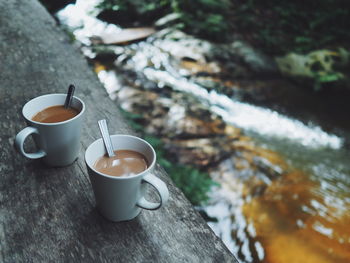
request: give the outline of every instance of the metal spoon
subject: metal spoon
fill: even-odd
[[[64,109],[65,107],[66,109],[70,107],[73,95],[74,95],[75,87],[75,86],[71,84],[68,89],[67,95],[66,98],[64,105]]]
[[[105,147],[107,151],[109,157],[111,157],[115,156],[115,154],[113,150],[113,146],[112,143],[108,130],[107,123],[105,119],[103,119],[98,121],[99,128],[102,136]]]

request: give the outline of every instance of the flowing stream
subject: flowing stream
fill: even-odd
[[[349,141],[349,130],[344,129],[341,122],[331,132],[320,123],[313,123],[302,118],[298,119],[277,111],[273,107],[258,105],[207,88],[190,78],[178,67],[172,56],[180,42],[152,39],[124,46],[109,46],[118,57],[117,62],[128,70],[141,73],[150,82],[155,83],[159,90],[169,86],[175,91],[195,98],[211,112],[221,117],[224,122],[240,129],[252,141],[254,149],[249,152],[259,152],[268,157],[264,159],[260,155],[252,156],[245,153],[224,160],[214,169],[209,167],[210,175],[222,185],[212,191],[210,201],[204,208],[208,216],[218,220],[209,220],[208,224],[241,262],[350,262],[350,171],[349,150],[346,146]],[[94,18],[89,12],[96,1],[78,1],[76,5],[70,5],[58,13],[60,21],[71,28],[77,40],[83,44],[82,51],[89,58],[94,58],[94,53],[90,47],[92,36],[98,35],[100,31],[119,32],[121,29],[114,25],[107,24]],[[118,91],[124,86],[115,70],[106,67],[98,71],[98,75],[113,100],[118,98]],[[259,162],[260,167],[268,167],[269,172],[251,169],[248,162]],[[173,109],[173,118],[181,119],[184,114]],[[252,187],[251,178],[259,178],[259,185]],[[320,112],[312,112],[316,117]],[[199,43],[194,40],[194,45]]]

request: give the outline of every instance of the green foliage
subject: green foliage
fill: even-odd
[[[229,1],[223,0],[197,0],[193,1],[181,0],[172,1],[173,12],[180,14],[180,19],[184,26],[184,31],[198,36],[204,38],[216,41],[222,41],[227,39],[228,34],[228,19]]]
[[[332,73],[322,74],[324,75],[318,74],[315,75],[314,88],[315,90],[319,90],[322,88],[322,84],[335,82],[338,81],[344,80],[344,76],[340,73],[336,72],[330,72]]]
[[[252,44],[261,48],[267,53],[275,55],[280,55],[292,51],[300,53],[305,53],[315,49],[330,48],[336,45],[341,46],[347,44],[350,37],[350,32],[348,29],[350,25],[350,8],[348,8],[348,1],[342,0],[317,0],[303,1],[299,0],[291,1],[269,0],[271,1],[249,0],[234,0],[234,6],[235,12],[234,21],[238,28]]]
[[[142,115],[133,113],[126,111],[121,108],[119,108],[119,109],[124,117],[127,121],[131,128],[137,132],[143,132],[144,129],[142,123],[143,119]]]
[[[143,118],[141,115],[128,112],[122,109],[120,109],[123,115],[126,119],[131,127],[137,132],[141,134],[141,136],[153,146],[156,152],[157,156],[157,162],[165,169],[172,179],[177,187],[179,187],[185,195],[193,205],[199,205],[205,203],[208,199],[208,193],[212,186],[219,185],[210,178],[208,173],[200,171],[197,168],[186,165],[177,164],[172,161],[164,149],[164,145],[161,139],[149,134],[145,134],[144,129],[143,123]]]
[[[126,0],[102,0],[97,6],[97,8],[104,10],[125,11],[129,11],[130,9],[137,10],[138,15],[142,15],[148,12],[156,10],[169,5],[170,4],[168,0],[132,0],[134,1]]]
[[[336,44],[340,46],[347,46],[350,38],[350,18],[350,8],[348,8],[348,0],[312,0],[308,1],[302,0],[289,1],[273,0],[265,1],[255,0],[134,0],[104,0],[97,6],[101,9],[118,11],[135,12],[141,17],[151,13],[155,20],[160,17],[153,15],[158,13],[162,15],[173,13],[179,14],[177,27],[186,32],[209,40],[222,42],[230,39],[232,33],[236,30],[250,43],[262,49],[266,53],[274,55],[280,55],[291,52],[305,53],[315,49],[332,48]]]
[[[174,165],[167,170],[174,182],[183,192],[193,205],[199,205],[205,203],[208,199],[208,193],[213,186],[218,185],[218,183],[214,182],[210,177],[208,173],[202,172],[195,168],[189,166],[179,165]]]
[[[204,38],[216,41],[221,41],[226,40],[228,28],[228,9],[230,2],[227,0],[194,0],[190,1],[184,0],[136,0],[132,1],[128,0],[104,0],[97,6],[99,9],[106,10],[123,11],[127,12],[134,11],[140,16],[146,15],[149,13],[159,13],[164,14],[175,13],[179,14],[177,27],[191,34]],[[157,19],[157,15],[153,18]]]

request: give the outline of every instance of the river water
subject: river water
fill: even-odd
[[[196,54],[181,46],[181,41],[175,41],[152,39],[124,46],[113,46],[108,48],[118,55],[116,68],[98,65],[103,68],[97,70],[99,78],[106,88],[112,99],[117,99],[122,85],[120,67],[138,73],[159,88],[168,87],[184,96],[195,97],[200,104],[229,125],[239,128],[248,142],[242,146],[245,150],[236,152],[224,159],[214,167],[209,167],[208,170],[213,179],[220,183],[220,187],[214,188],[210,194],[210,201],[204,208],[207,215],[218,220],[208,220],[209,225],[241,262],[350,262],[350,168],[348,143],[350,136],[346,118],[334,118],[330,121],[322,116],[330,113],[310,107],[307,115],[303,115],[303,110],[279,104],[278,100],[262,103],[229,95],[204,86],[194,79],[189,77],[184,68],[178,67],[174,53],[177,49],[187,54],[182,56],[192,57]],[[76,38],[82,45],[82,52],[90,59],[96,55],[90,47],[92,37],[102,31],[117,32],[122,29],[97,20],[88,12],[96,1],[78,1],[76,5],[70,5],[58,13],[60,21],[71,28]],[[309,99],[312,105],[313,96],[307,91],[297,90],[300,96]],[[291,96],[288,105],[301,103]],[[182,115],[174,110],[173,117],[180,119]],[[197,40],[192,40],[192,45],[199,45]],[[252,167],[252,163],[260,163]],[[328,99],[324,99],[325,106]]]

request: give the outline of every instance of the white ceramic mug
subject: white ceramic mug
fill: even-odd
[[[51,106],[60,105],[64,105],[66,94],[49,94],[34,98],[25,104],[22,110],[22,113],[28,126],[17,134],[15,140],[15,146],[22,155],[30,159],[36,159],[43,158],[44,163],[50,166],[66,166],[74,162],[77,158],[79,153],[81,129],[85,108],[84,102],[73,95],[71,106],[79,111],[79,114],[73,118],[62,122],[52,123],[43,123],[32,120],[33,116],[37,113]],[[38,151],[34,153],[27,153],[24,149],[24,142],[29,135],[33,135],[33,138],[38,149]]]
[[[156,155],[154,149],[149,143],[142,139],[131,135],[111,135],[111,138],[114,150],[132,150],[143,154],[146,158],[149,165],[146,170],[136,175],[128,176],[110,176],[97,171],[94,167],[95,161],[107,153],[106,152],[102,139],[98,139],[87,148],[85,155],[85,159],[90,179],[95,196],[97,208],[103,216],[112,221],[120,221],[131,220],[140,213],[141,209],[154,210],[158,209],[167,202],[169,195],[167,187],[159,178],[152,174],[156,161]],[[146,183],[152,185],[158,193],[160,198],[160,202],[153,202],[147,201],[144,197]]]

